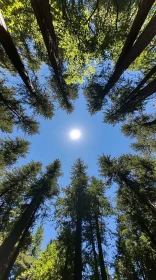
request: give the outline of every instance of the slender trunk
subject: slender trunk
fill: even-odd
[[[64,267],[63,272],[62,280],[65,280],[69,278],[68,276],[68,272],[69,258],[69,247],[68,245],[66,252],[66,256],[65,263]]]
[[[154,260],[153,262],[150,260],[148,255],[146,255],[146,259],[145,268],[146,266],[145,270],[145,274],[147,278],[145,279],[151,280],[155,280],[156,278],[156,266]]]
[[[142,232],[143,232],[150,238],[151,242],[152,245],[153,243],[153,247],[156,248],[156,240],[155,236],[151,233],[147,225],[146,224],[146,220],[144,218],[144,214],[143,216],[141,212],[138,212],[138,203],[135,199],[134,197],[133,204],[135,209],[136,214],[134,214],[134,218],[139,226],[140,226]],[[132,213],[130,212],[129,214],[131,215]]]
[[[56,78],[58,86],[61,90],[61,94],[68,109],[72,106],[68,100],[67,95],[67,86],[65,81],[63,77],[62,69],[62,65],[61,61],[59,57],[57,37],[56,36],[53,24],[52,17],[50,11],[50,7],[49,0],[39,0],[41,1],[35,0],[31,0],[31,4],[33,9],[40,29],[42,34],[43,38],[48,54],[51,65],[53,68]]]
[[[13,253],[12,252],[22,233],[25,229],[33,215],[33,217],[39,206],[42,200],[42,195],[44,191],[44,185],[40,190],[37,195],[35,195],[31,202],[27,207],[15,225],[13,229],[6,239],[4,241],[0,248],[0,280],[2,279],[1,276],[5,270],[8,263],[9,256]]]
[[[4,191],[3,190],[0,194],[0,199],[2,197],[13,188],[11,187],[6,188]]]
[[[6,99],[6,98],[2,96],[2,95],[1,93],[0,100],[2,101],[1,105],[3,103],[15,116],[16,114],[16,117],[20,120],[22,120],[23,116],[17,111],[16,107],[20,106],[19,105],[19,102],[16,100],[12,100],[12,104],[10,104],[10,101]]]
[[[95,247],[93,232],[93,227],[92,222],[90,216],[89,219],[90,229],[91,235],[91,239],[92,249],[94,257],[94,269],[95,279],[97,280],[101,279],[99,277],[98,266],[97,259],[97,255]]]
[[[138,57],[151,41],[153,39],[156,34],[156,15],[152,17],[152,18],[139,37],[130,50],[127,55],[126,54],[123,61],[117,69],[116,67],[113,74],[106,85],[103,92],[103,97],[105,97],[105,96],[116,83],[119,79],[122,74],[130,65],[130,64],[134,62],[134,60]]]
[[[69,256],[68,253],[68,249],[67,247],[66,256],[64,268],[63,278],[64,280],[67,279],[68,273],[67,271],[69,259],[68,256]]]
[[[139,8],[136,16],[130,30],[125,42],[124,46],[116,64],[116,70],[122,62],[124,58],[127,54],[128,51],[130,50],[134,43],[144,22],[151,8],[155,1],[156,0],[143,0]]]
[[[75,243],[75,251],[74,268],[74,280],[82,280],[82,218],[81,203],[80,194],[78,194],[77,209],[77,217],[76,226]]]
[[[75,0],[72,0],[71,2],[72,10],[75,11]]]
[[[10,186],[9,187],[4,189],[0,194],[0,198],[1,198],[7,193],[11,190],[14,189],[12,188],[17,186],[12,185]]]
[[[14,66],[19,74],[21,78],[30,92],[30,93],[34,95],[35,93],[35,91],[26,71],[23,63],[22,62],[17,50],[15,46],[11,37],[11,36],[7,30],[7,28],[3,17],[1,11],[0,14],[0,42],[5,50],[6,53]]]
[[[146,233],[150,239],[152,244],[154,245],[152,246],[156,248],[156,243],[155,236],[153,236],[153,235],[149,230],[143,218],[141,218],[141,216],[137,217],[136,219],[142,230],[142,231]]]
[[[149,83],[149,84],[139,91],[138,91],[134,97],[130,98],[126,104],[129,106],[133,106],[134,107],[138,105],[143,101],[149,97],[156,92],[156,79],[153,80],[153,81]]]
[[[156,73],[156,64],[147,74],[143,79],[137,86],[130,94],[130,96],[131,98],[136,95],[136,94],[147,81]]]
[[[148,127],[155,125],[156,125],[156,119],[155,119],[152,121],[141,124],[144,126],[150,126]]]
[[[4,232],[5,231],[5,227],[7,224],[9,220],[10,214],[11,209],[12,211],[12,206],[11,208],[9,204],[9,206],[7,205],[9,207],[5,207],[6,203],[5,205],[5,202],[2,202],[1,206],[0,204],[0,214],[1,212],[0,219],[0,231]]]
[[[99,257],[100,266],[101,272],[101,279],[103,280],[107,280],[107,275],[104,263],[104,261],[102,248],[101,233],[100,235],[99,223],[97,214],[95,214],[95,220],[96,232],[98,245]]]
[[[121,175],[120,178],[129,188],[138,198],[139,200],[142,204],[146,204],[151,210],[154,216],[156,216],[156,208],[148,198],[147,196],[142,193],[139,192],[139,184],[136,182],[134,182],[126,177],[126,175]]]
[[[1,279],[4,280],[8,280],[11,270],[18,256],[20,251],[24,244],[25,239],[33,222],[34,218],[34,213],[31,219],[30,220],[30,221],[25,229],[22,234],[22,236],[19,242],[14,251],[9,259],[9,261],[6,269],[4,274],[3,275]]]

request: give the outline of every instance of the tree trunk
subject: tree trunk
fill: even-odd
[[[154,248],[156,248],[156,240],[155,236],[151,233],[148,227],[144,218],[144,214],[143,216],[142,213],[138,212],[138,201],[133,198],[134,199],[133,202],[135,209],[136,214],[132,215],[132,214],[133,213],[129,212],[130,215],[134,216],[134,218],[137,223],[140,227],[142,232],[143,232],[149,237]]]
[[[34,95],[35,93],[35,89],[34,89],[32,84],[25,69],[24,64],[23,64],[16,48],[11,37],[11,36],[7,30],[7,28],[3,17],[1,11],[0,14],[0,42],[5,50],[9,58],[19,74],[21,78],[30,92],[30,93]]]
[[[35,213],[34,213],[31,219],[30,220],[30,221],[25,229],[22,234],[22,236],[19,242],[14,251],[9,259],[8,264],[3,275],[4,276],[0,276],[1,277],[0,279],[4,280],[8,280],[11,270],[18,256],[20,251],[24,244],[25,239],[33,222],[34,217]]]
[[[152,120],[154,121],[147,122],[140,125],[146,126],[150,126],[148,127],[155,125],[156,125],[156,119]]]
[[[68,109],[72,106],[68,100],[67,95],[67,86],[63,77],[62,71],[62,67],[63,67],[59,57],[58,46],[57,39],[54,28],[52,18],[50,11],[50,7],[49,0],[39,0],[41,1],[35,0],[31,0],[31,4],[35,14],[40,30],[42,34],[43,38],[48,54],[51,65],[53,68],[56,78],[59,89],[60,87],[62,97]]]
[[[80,194],[78,194],[77,209],[77,218],[76,225],[75,242],[75,251],[74,268],[74,280],[82,280],[82,218],[81,203]]]
[[[3,191],[0,193],[0,198],[4,196],[6,193],[10,191],[12,187],[10,188],[11,187],[7,188]]]
[[[129,108],[129,106],[135,107],[141,103],[143,101],[149,97],[156,92],[156,79],[154,79],[154,80],[138,92],[136,94],[134,97],[130,98],[126,104]]]
[[[130,50],[127,55],[125,55],[123,62],[118,67],[110,78],[104,89],[103,94],[103,99],[105,96],[116,83],[119,79],[122,74],[130,65],[130,64],[134,62],[134,60],[138,57],[151,41],[153,39],[156,34],[156,15],[152,17],[152,18],[139,37]]]
[[[99,223],[97,214],[95,214],[95,221],[96,231],[98,246],[99,256],[99,260],[101,272],[101,279],[103,280],[107,280],[107,276],[105,267],[104,262],[103,254],[102,249],[101,234],[100,235]]]
[[[1,104],[3,103],[7,108],[8,109],[15,115],[16,115],[16,117],[20,120],[22,120],[23,116],[18,112],[16,108],[19,106],[19,101],[15,100],[8,100],[1,94],[0,99],[2,103]],[[10,104],[11,102],[12,101],[12,104]]]
[[[116,64],[116,69],[118,68],[123,61],[124,58],[127,54],[133,45],[136,39],[143,24],[151,8],[155,1],[156,0],[143,0],[139,8],[136,16],[132,25],[129,33],[126,39],[124,46]]]
[[[13,186],[9,186],[9,187],[4,189],[0,194],[0,198],[1,198],[7,193],[11,190],[14,189],[12,188],[16,186],[11,185]]]
[[[130,98],[131,98],[136,95],[136,94],[147,81],[156,73],[156,64],[148,73],[138,85],[130,94]]]
[[[150,238],[151,242],[153,244],[153,248],[154,246],[156,249],[156,243],[155,236],[153,236],[153,233],[152,235],[148,228],[143,219],[139,216],[138,218],[137,216],[137,221],[141,228],[144,233]]]
[[[62,280],[65,280],[69,278],[68,276],[68,272],[69,258],[69,245],[66,250],[66,256],[65,263],[64,267],[63,272]]]
[[[146,204],[152,212],[155,217],[156,215],[156,208],[148,198],[144,194],[139,192],[139,184],[136,182],[134,182],[126,177],[126,175],[121,175],[120,178],[138,198],[139,200],[142,204]]]
[[[149,260],[149,256],[147,255],[146,254],[146,259],[145,268],[146,266],[145,271],[146,269],[145,273],[147,278],[145,279],[150,280],[155,280],[156,272],[156,267],[155,262],[153,262]]]
[[[98,266],[97,259],[97,255],[95,247],[93,232],[93,227],[92,222],[90,216],[89,219],[90,227],[91,237],[91,241],[92,247],[94,258],[94,269],[95,279],[97,280],[101,279],[99,277]]]
[[[27,207],[15,225],[13,229],[6,239],[4,241],[0,248],[0,280],[2,280],[1,275],[3,275],[4,272],[7,266],[9,258],[10,255],[11,257],[12,252],[22,233],[24,231],[28,224],[30,220],[35,213],[39,207],[42,200],[42,195],[44,191],[44,186],[39,190],[37,195],[35,195],[31,202]]]

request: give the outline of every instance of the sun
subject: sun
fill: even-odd
[[[70,131],[69,135],[72,140],[77,140],[81,138],[81,131],[78,129],[74,129]]]

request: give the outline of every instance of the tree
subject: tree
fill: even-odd
[[[122,125],[121,130],[124,135],[128,137],[133,138],[135,137],[137,140],[137,142],[131,144],[131,147],[136,151],[138,151],[145,154],[150,154],[155,152],[156,148],[155,129],[155,120],[153,120],[153,115],[143,115],[131,119],[126,123]]]
[[[61,280],[61,278],[59,272],[60,271],[59,252],[57,249],[57,241],[51,241],[48,245],[45,251],[42,253],[41,254],[39,259],[35,259],[33,260],[31,268],[24,272],[23,273],[18,279],[25,279],[25,277],[31,277],[31,279],[35,280],[39,279],[38,280],[44,279],[48,280],[52,279],[57,280]]]
[[[0,127],[3,133],[4,132],[11,133],[13,129],[14,125],[16,125],[21,128],[25,132],[31,135],[37,133],[38,131],[38,124],[32,116],[30,117],[25,114],[25,110],[22,103],[14,97],[16,96],[16,95],[14,90],[5,86],[3,81],[1,81],[0,85],[1,91],[0,104],[1,112],[0,110],[1,118]]]
[[[106,270],[106,268],[104,260],[103,250],[102,246],[105,233],[106,227],[104,220],[105,217],[111,213],[111,209],[110,205],[105,196],[104,191],[105,193],[104,185],[102,181],[93,177],[92,176],[91,181],[88,190],[88,199],[87,204],[89,204],[88,208],[87,217],[89,224],[91,232],[91,241],[93,249],[94,254],[95,272],[95,279],[98,279],[107,280],[108,278]],[[94,241],[96,245],[96,240],[97,240],[98,253],[99,263],[101,274],[100,278],[99,278],[98,271],[95,248]],[[96,239],[94,239],[94,234],[96,235]]]
[[[96,64],[104,56],[107,60],[108,52],[114,61],[114,55],[121,49],[121,44],[125,39],[131,23],[134,18],[135,12],[139,4],[138,0],[128,1],[125,3],[121,0],[117,2],[112,0],[105,3],[93,1],[88,3],[88,1],[78,2],[73,2],[47,1],[45,6],[34,0],[32,9],[31,3],[21,0],[14,3],[9,0],[5,5],[1,2],[1,10],[3,10],[4,17],[6,21],[9,32],[13,40],[23,59],[32,71],[38,72],[43,62],[48,66],[51,64],[53,68],[58,73],[57,78],[54,73],[52,80],[56,81],[50,84],[58,100],[61,99],[60,85],[63,79],[67,86],[66,92],[70,99],[70,86],[84,82],[86,77],[90,77],[95,71]],[[53,57],[53,63],[50,63],[46,52],[46,46],[49,54],[50,50],[48,43],[52,42],[53,54],[51,51],[51,57]],[[39,28],[36,20],[34,20],[34,11],[36,11],[36,15],[38,19]],[[61,64],[61,72],[58,72]],[[44,34],[44,41],[42,35],[42,34]],[[44,45],[45,39],[47,43]],[[117,51],[113,50],[117,47]],[[50,17],[53,19],[49,21]]]
[[[10,257],[9,262],[7,268],[4,272],[2,277],[3,277],[4,280],[6,279],[7,280],[10,274],[10,270],[11,271],[18,256],[21,248],[23,247],[24,243],[25,240],[29,232],[29,228],[30,228],[33,222],[33,218],[35,217],[32,217],[29,222],[25,228],[19,241],[17,246],[15,248],[11,256]]]
[[[111,214],[111,207],[104,194],[104,185],[102,181],[95,178],[96,177],[90,178],[88,177],[85,170],[86,168],[83,163],[82,160],[78,159],[72,168],[71,184],[63,190],[63,196],[59,197],[56,203],[56,207],[55,218],[57,222],[58,238],[58,247],[61,252],[62,259],[60,261],[62,279],[74,279],[79,276],[79,279],[108,279],[108,274],[104,258],[104,252],[103,250],[105,237],[106,227],[105,219]],[[75,275],[75,271],[81,266],[81,271]]]
[[[48,166],[47,165],[47,170],[46,172],[37,183],[33,186],[32,190],[30,190],[29,197],[33,197],[30,203],[28,204],[18,220],[12,230],[8,236],[4,241],[0,248],[1,264],[0,268],[1,270],[1,279],[3,279],[4,272],[5,274],[7,270],[7,265],[9,265],[9,258],[11,255],[15,247],[15,245],[19,240],[22,233],[31,220],[35,215],[40,206],[44,201],[47,198],[56,195],[57,191],[57,179],[60,175],[60,163],[57,159],[55,162]]]
[[[124,107],[128,109],[127,111],[129,111],[129,110],[133,112],[134,111],[140,106],[140,104],[156,92],[156,79],[155,79],[146,86],[142,89],[140,90],[135,94],[134,95],[135,91],[136,90],[132,91],[132,96],[131,96],[126,100],[125,105]],[[120,112],[120,109],[119,110]]]
[[[13,172],[8,172],[6,173],[4,178],[1,183],[1,190],[0,195],[1,197],[8,193],[12,191],[12,195],[11,193],[9,194],[10,196],[17,195],[17,193],[25,187],[30,185],[32,182],[35,183],[36,177],[37,175],[41,174],[41,168],[42,164],[39,162],[33,162],[33,161],[28,164],[23,166],[20,168],[15,168],[11,171]]]
[[[45,43],[49,58],[51,65],[53,68],[55,74],[55,78],[57,82],[57,86],[58,86],[60,92],[59,96],[58,96],[60,100],[61,106],[66,108],[69,112],[72,110],[72,106],[68,99],[67,85],[66,84],[63,75],[62,70],[63,66],[61,61],[59,57],[58,48],[58,43],[53,24],[52,16],[50,12],[50,5],[48,0],[44,1],[45,2],[40,1],[32,0],[31,3],[39,26]]]
[[[26,153],[28,152],[29,146],[29,142],[21,138],[17,137],[16,136],[15,140],[10,139],[12,138],[1,139],[0,142],[0,153],[1,163],[2,169],[8,166],[10,166],[17,162],[18,158],[21,157],[25,157]]]
[[[155,13],[154,15],[150,17],[149,21],[143,30],[139,35],[137,39],[137,36],[142,25],[147,16],[147,15],[151,8],[154,2],[155,1],[148,1],[144,0],[146,1],[142,1],[137,14],[127,38],[125,44],[117,62],[115,66],[115,70],[101,90],[99,95],[98,96],[98,92],[96,88],[96,93],[93,97],[88,95],[88,99],[90,111],[94,112],[94,113],[99,110],[101,110],[102,106],[103,106],[105,97],[119,80],[119,79],[123,73],[140,55],[153,39],[156,33],[155,24],[156,20]],[[153,85],[154,81],[153,81],[152,85],[151,85],[155,91],[155,86]],[[98,106],[96,106],[96,105],[98,101]],[[148,9],[143,9],[146,7]],[[147,90],[148,92],[148,87]]]
[[[156,216],[155,197],[154,185],[155,175],[155,160],[151,158],[142,158],[138,156],[127,155],[123,155],[118,159],[113,159],[111,160],[110,156],[102,156],[99,160],[100,169],[102,175],[107,177],[109,182],[113,181],[122,186],[124,184],[134,195],[139,201],[142,205],[146,205],[147,209],[149,209],[154,217]]]
[[[25,67],[20,57],[17,49],[13,42],[12,38],[10,34],[7,29],[3,16],[0,13],[0,28],[2,36],[1,37],[1,43],[14,66],[19,74],[25,85],[25,88],[24,86],[20,88],[19,93],[20,98],[22,95],[22,100],[19,100],[17,97],[13,100],[9,102],[7,96],[1,96],[1,101],[4,106],[8,109],[11,110],[11,114],[17,118],[19,123],[20,122],[33,122],[25,117],[23,114],[23,109],[21,105],[23,103],[27,104],[32,108],[39,114],[45,117],[46,118],[52,118],[54,108],[51,100],[49,94],[46,93],[41,87],[38,82],[37,75],[34,79],[33,77],[33,82],[31,82]],[[9,90],[5,89],[5,93],[7,91],[9,94]],[[33,71],[33,76],[35,76],[34,73]],[[10,94],[11,96],[11,92],[10,90]],[[7,118],[8,120],[8,115]]]
[[[2,13],[0,13],[0,25],[1,39],[1,43],[12,63],[16,69],[20,76],[23,81],[30,92],[30,94],[36,97],[36,96],[35,90],[31,82],[23,64],[16,48],[11,37],[11,36],[8,31],[7,28],[5,21],[2,15]]]
[[[155,271],[155,246],[153,240],[155,243],[155,222],[150,212],[147,211],[146,207],[142,206],[129,191],[127,188],[123,187],[122,190],[118,190],[117,201],[117,228],[118,232],[117,245],[117,252],[115,262],[115,279],[154,279]],[[153,237],[151,236],[153,233]],[[141,214],[144,213],[144,215]]]
[[[138,39],[134,42],[138,34],[142,24],[146,18],[147,14],[151,7],[154,2],[155,1],[150,1],[144,0],[146,1],[142,1],[142,5],[140,7],[131,29],[124,46],[121,54],[116,65],[115,71],[109,80],[104,89],[104,91],[103,95],[104,97],[119,79],[124,70],[126,70],[129,66],[141,53],[147,46],[156,34],[155,25],[156,18],[154,15],[153,17],[145,28],[140,35]],[[147,5],[147,9],[145,8]],[[148,36],[149,34],[150,32],[150,36]],[[144,16],[142,14],[143,12]],[[139,25],[138,23],[139,20]]]
[[[116,69],[118,68],[120,63],[123,62],[124,57],[129,50],[130,50],[134,43],[144,22],[151,8],[154,3],[154,1],[152,0],[149,1],[145,0],[143,0],[139,8],[136,16],[133,23],[129,33],[127,37],[121,53],[116,64]]]
[[[151,79],[152,76],[155,75],[156,71],[156,65],[154,66],[153,67],[145,76],[137,86],[131,93],[131,97],[134,96],[135,96],[135,95],[142,87],[142,85],[143,87],[145,83],[146,84],[149,79]]]
[[[21,278],[24,271],[29,269],[32,265],[33,261],[40,256],[41,252],[42,252],[41,247],[43,239],[43,230],[44,232],[43,226],[39,226],[34,234],[33,235],[31,231],[27,232],[27,236],[26,234],[26,228],[25,230],[19,243],[14,252],[15,255],[15,251],[17,255],[18,255],[17,259],[13,267],[10,275],[16,279],[20,279]],[[20,249],[20,251],[19,256],[17,253],[17,247],[21,248]],[[24,243],[21,247],[22,238]],[[26,236],[25,236],[23,235],[25,234]],[[31,221],[30,222],[32,225]],[[11,266],[12,268],[12,263]]]
[[[84,217],[85,201],[85,192],[87,188],[87,182],[86,167],[82,161],[81,159],[78,159],[74,166],[73,164],[71,178],[71,183],[68,189],[67,190],[67,195],[70,191],[71,195],[72,196],[68,199],[72,199],[74,203],[72,203],[71,208],[69,205],[69,210],[70,212],[74,210],[73,214],[71,218],[73,219],[74,217],[75,221],[75,236],[74,245],[75,249],[74,266],[74,279],[77,280],[81,280],[82,278],[82,272],[83,268],[82,263],[82,225]]]

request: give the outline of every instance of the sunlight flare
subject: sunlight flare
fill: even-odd
[[[69,135],[72,140],[77,140],[81,138],[81,131],[78,129],[74,129],[70,131]]]

